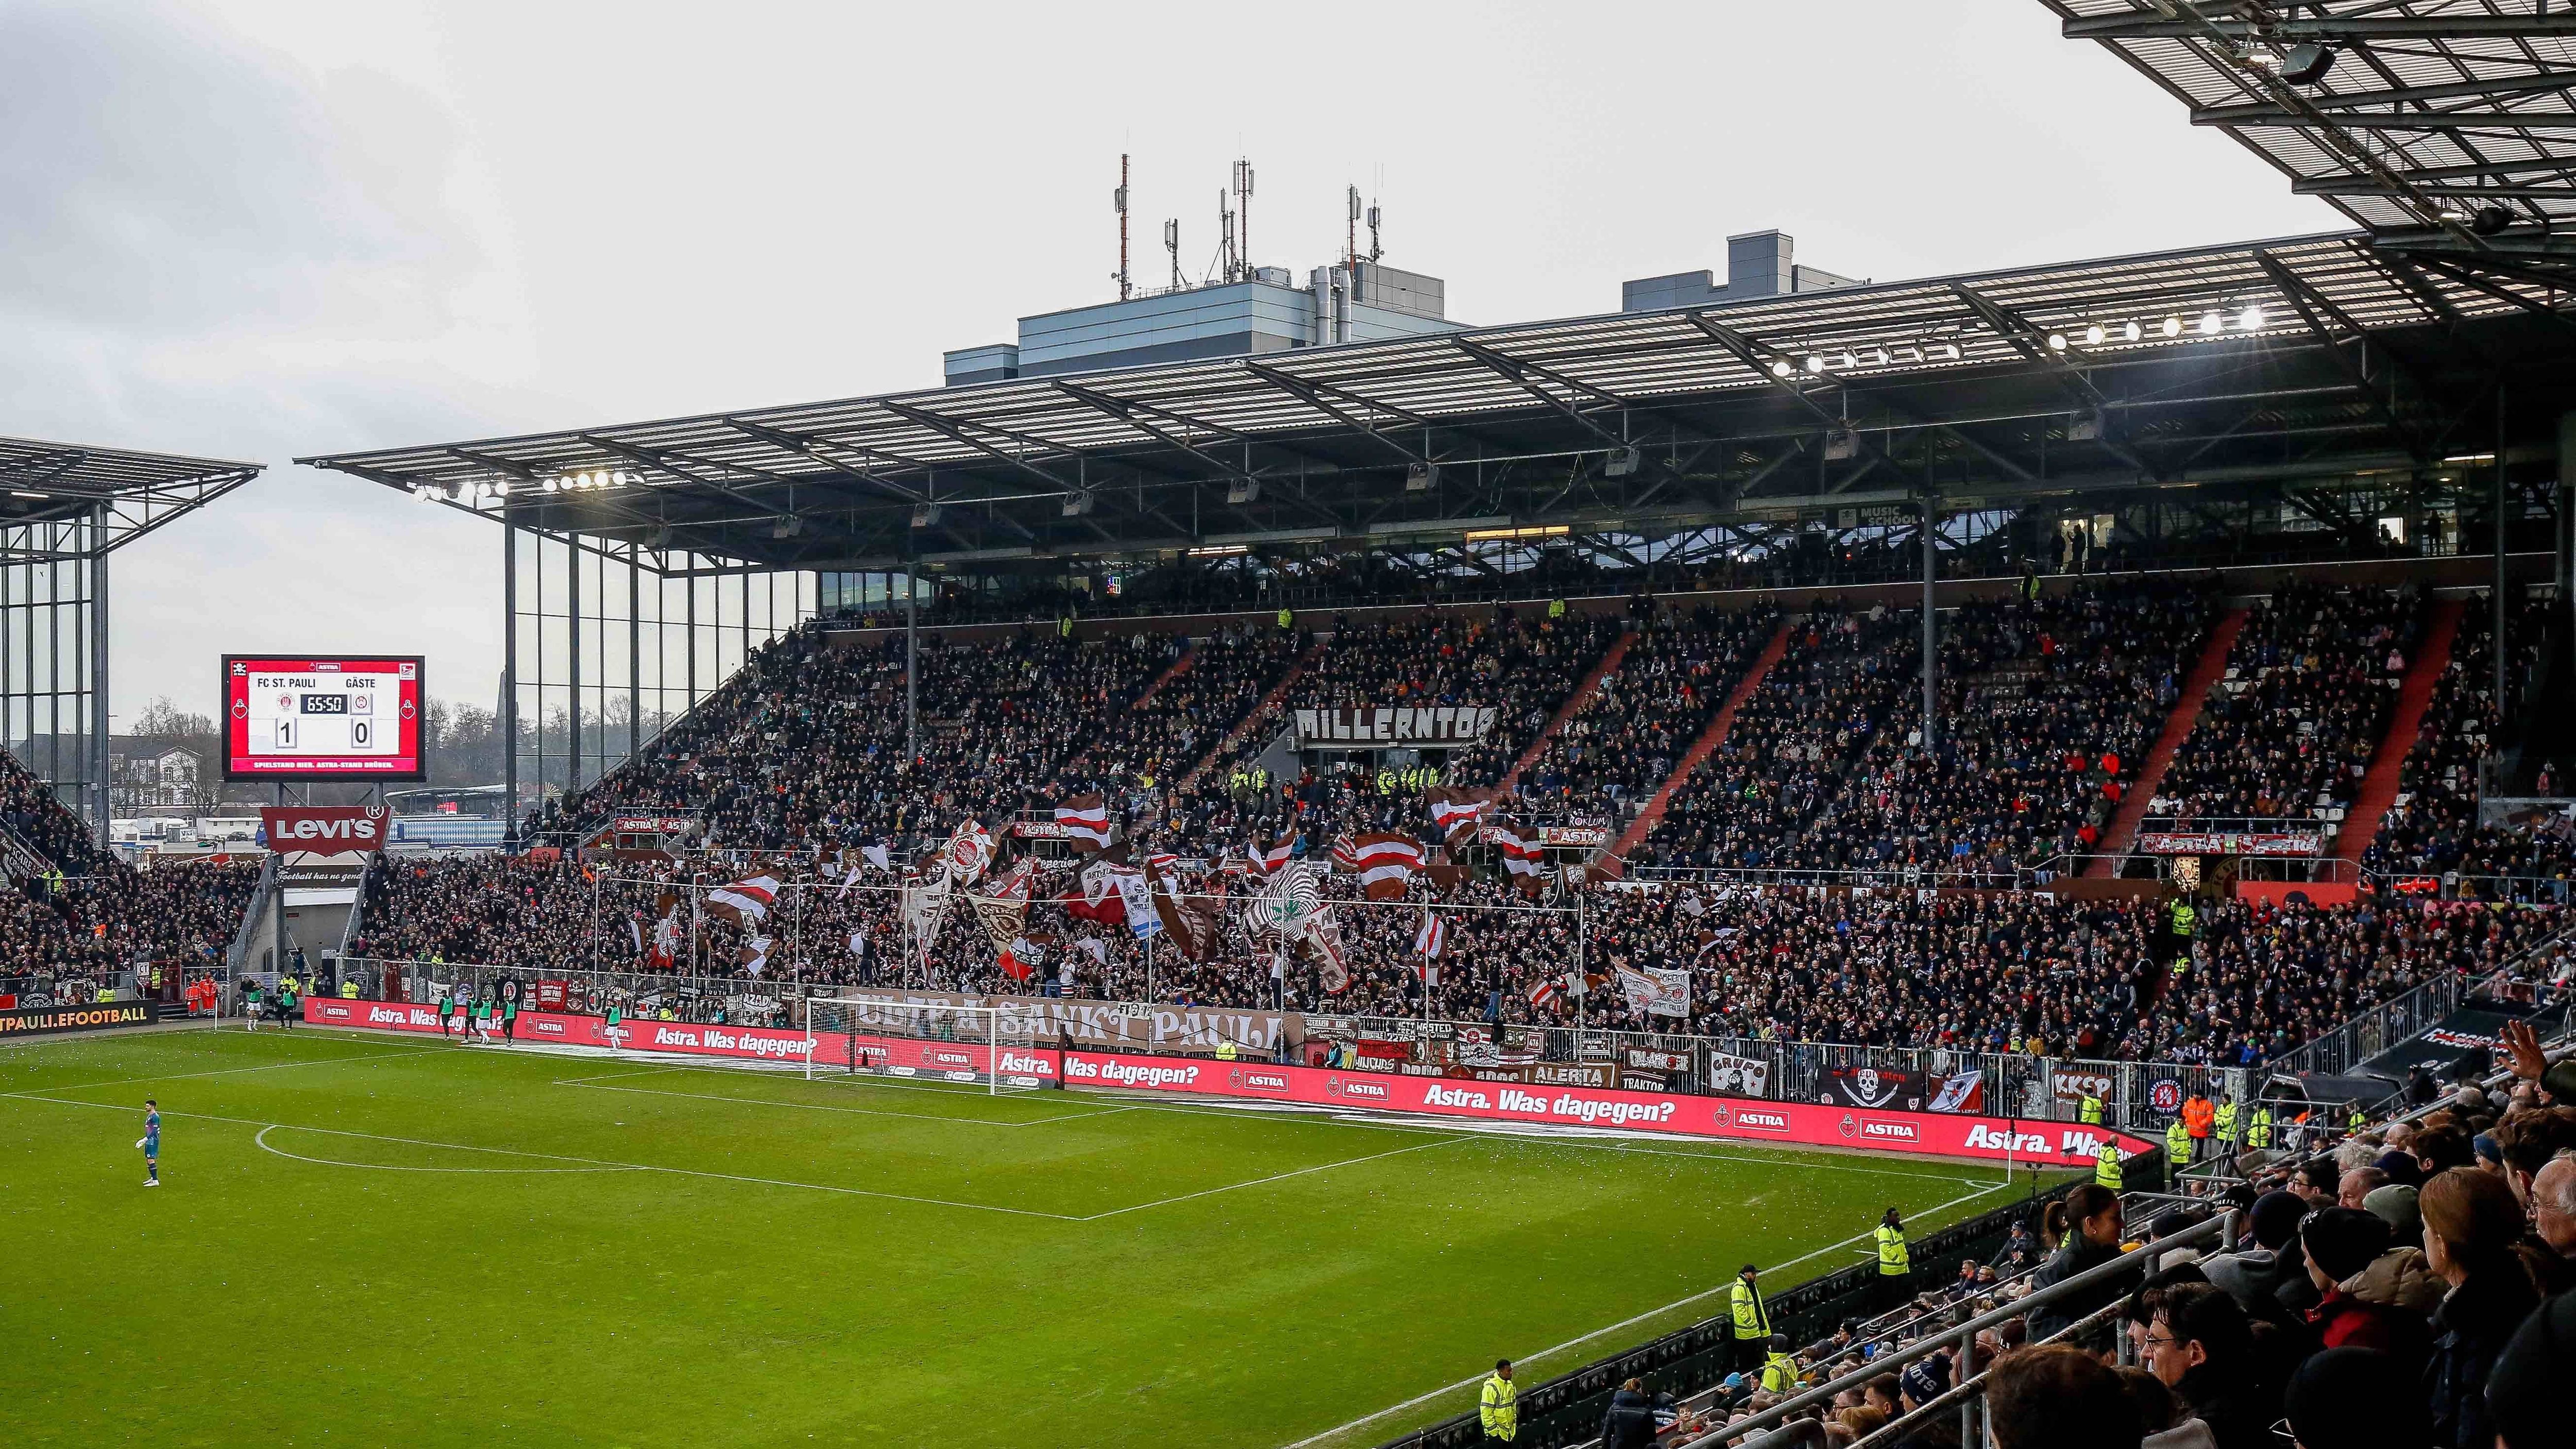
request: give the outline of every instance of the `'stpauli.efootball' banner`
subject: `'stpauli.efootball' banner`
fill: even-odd
[[[1298,749],[1365,749],[1397,744],[1463,745],[1478,741],[1494,727],[1499,711],[1490,705],[1404,708],[1300,709],[1294,712]]]
[[[1301,1014],[1156,1004],[1140,1010],[1130,1005],[1092,1000],[862,989],[850,994],[860,1004],[843,1007],[857,1026],[920,1022],[918,1010],[872,1014],[866,1002],[883,1002],[906,1007],[985,1006],[1000,1008],[999,1031],[1004,1038],[1112,1049],[1123,1047],[1193,1047],[1213,1050],[1230,1039],[1239,1049],[1268,1053],[1283,1043],[1294,1048],[1305,1040]]]
[[[92,1031],[147,1025],[159,1020],[155,1003],[135,1001],[104,1003],[56,1005],[0,1010],[0,1037]]]
[[[2148,1141],[2103,1129],[2059,1123],[2012,1123],[1966,1115],[1853,1109],[1817,1104],[1761,1102],[1604,1088],[1545,1087],[1199,1058],[1004,1048],[1004,1077],[1048,1078],[1051,1066],[1065,1087],[1134,1090],[1491,1120],[1659,1132],[1685,1136],[1805,1146],[1842,1146],[1931,1156],[2088,1162],[2104,1140],[2115,1140],[2126,1155],[2147,1151]],[[874,1070],[913,1065],[915,1075],[976,1074],[988,1047],[827,1033],[810,1040],[800,1031],[632,1021],[610,1030],[602,1018],[521,1013],[518,1039],[690,1055],[801,1061],[810,1047],[822,1063],[857,1059]],[[395,1003],[307,999],[305,1013],[312,1023],[434,1033],[441,1028],[433,1008]]]

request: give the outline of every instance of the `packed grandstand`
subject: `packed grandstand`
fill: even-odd
[[[783,637],[637,760],[548,805],[517,854],[388,859],[371,879],[355,955],[521,968],[676,969],[777,982],[1139,997],[1377,1017],[1572,1024],[1714,1037],[2253,1067],[2434,978],[2484,972],[2553,935],[2569,859],[2564,832],[2476,823],[2475,768],[2492,727],[2482,627],[2418,672],[2436,619],[2483,621],[2485,603],[2412,590],[2297,584],[2232,602],[2223,576],[2072,577],[1967,606],[1944,626],[1943,716],[1927,748],[1909,657],[1916,611],[1879,603],[1724,608],[1647,597],[1077,636],[1045,625],[924,639],[918,755],[904,754],[901,632],[827,617]],[[2188,828],[2206,818],[2328,822],[2347,857],[2345,882],[2200,901],[2180,928],[2167,882],[2118,878],[2142,801]],[[1286,712],[1363,706],[1490,706],[1494,733],[1440,765],[1302,769],[1292,777],[1255,761]],[[1015,954],[965,910],[906,928],[911,868],[971,821],[1032,866]],[[1266,861],[1335,863],[1337,844],[1395,839],[1401,880],[1364,883],[1347,847],[1317,888],[1336,905],[1339,959],[1256,940],[1236,920]],[[1133,931],[1117,889],[1150,856],[1215,928]],[[583,851],[621,813],[687,817],[703,832],[680,854]],[[750,930],[697,904],[728,881],[766,875],[781,887],[776,913]],[[2403,758],[2384,824],[2353,813],[2375,758]],[[1519,870],[1522,838],[1567,825],[1590,843]],[[2429,694],[2413,742],[2387,743],[2410,671]],[[2215,639],[2224,665],[2205,702],[2185,687]],[[1688,981],[1650,1010],[1623,977]],[[1059,819],[1101,817],[1096,845],[1064,838]],[[1435,817],[1453,795],[1477,813],[1463,833]],[[2157,740],[2179,716],[2183,737],[2158,760]]]

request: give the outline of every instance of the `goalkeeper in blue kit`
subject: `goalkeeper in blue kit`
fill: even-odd
[[[161,1119],[155,1099],[146,1099],[145,1135],[136,1145],[145,1155],[147,1176],[144,1187],[158,1187],[158,1156],[160,1144]]]

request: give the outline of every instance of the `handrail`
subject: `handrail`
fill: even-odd
[[[2217,1235],[2222,1243],[2234,1240],[2237,1215],[2233,1210],[2172,1237],[2126,1249],[2117,1257],[1967,1321],[1941,1335],[1921,1338],[1852,1372],[1797,1393],[1746,1421],[1717,1428],[1684,1444],[1679,1449],[1715,1449],[1745,1435],[1777,1427],[1802,1410],[1831,1403],[1837,1394],[1919,1361],[1957,1342],[1973,1343],[1975,1334],[2029,1313],[2032,1309],[2069,1298],[2145,1266],[2152,1256]]]
[[[251,934],[258,923],[264,909],[274,905],[275,881],[279,857],[273,853],[264,857],[259,878],[245,906],[242,920],[226,953],[225,960],[228,973],[238,977],[248,956]]]

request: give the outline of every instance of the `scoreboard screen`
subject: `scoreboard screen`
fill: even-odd
[[[424,706],[421,656],[331,657],[224,656],[223,665],[227,780],[416,780],[425,778],[420,732]]]

